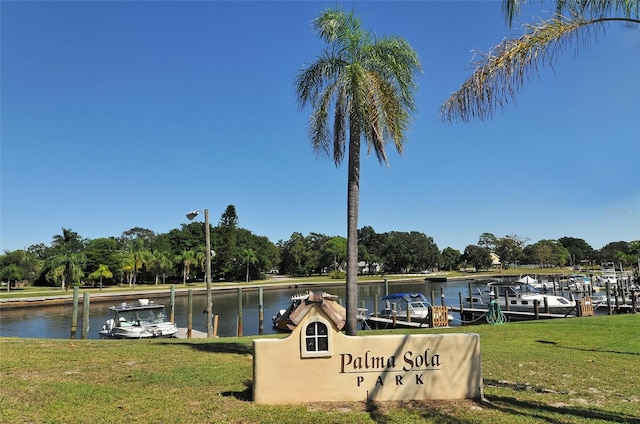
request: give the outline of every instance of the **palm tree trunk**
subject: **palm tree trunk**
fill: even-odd
[[[347,335],[353,336],[357,336],[357,279],[358,245],[357,233],[358,221],[359,198],[360,156],[360,131],[358,125],[352,122],[350,128],[349,155],[348,168],[347,209],[347,263],[346,286],[346,326],[345,331]]]

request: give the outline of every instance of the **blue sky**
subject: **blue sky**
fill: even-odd
[[[86,238],[117,236],[133,227],[144,227],[161,234],[186,223],[186,211],[208,208],[214,226],[228,205],[236,206],[240,226],[276,242],[287,239],[295,232],[346,236],[346,163],[337,169],[329,158],[314,156],[306,134],[308,111],[299,111],[292,84],[298,72],[314,60],[324,46],[312,30],[310,21],[326,8],[338,6],[354,11],[365,27],[379,35],[396,34],[408,40],[418,53],[424,69],[417,94],[418,113],[413,118],[403,156],[389,150],[390,168],[363,154],[359,227],[370,225],[376,232],[418,231],[432,237],[440,249],[451,247],[462,250],[486,231],[500,237],[515,234],[532,242],[566,236],[581,238],[597,249],[612,241],[640,239],[640,31],[613,25],[592,44],[577,51],[572,45],[521,92],[515,105],[488,121],[449,125],[439,120],[438,108],[469,77],[473,51],[486,51],[512,32],[503,22],[500,1],[221,2],[9,2],[1,2],[1,181],[0,250],[12,251],[38,243],[50,244],[53,236],[68,227]],[[525,9],[521,21],[529,21],[554,5],[548,2]]]

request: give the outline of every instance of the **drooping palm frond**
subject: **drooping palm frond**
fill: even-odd
[[[525,0],[503,0],[502,4],[502,8],[503,14],[508,25],[511,26],[515,18],[520,15],[521,5]]]
[[[629,18],[638,18],[640,9],[638,0],[557,0],[556,5],[556,13],[560,15],[566,13],[570,13],[592,18],[597,17],[602,17],[606,15],[611,15]]]
[[[577,14],[586,17],[601,17],[610,14],[617,16],[623,16],[629,18],[638,17],[640,8],[638,0],[556,0],[556,14],[560,15],[567,14]],[[503,14],[508,25],[511,26],[515,18],[519,16],[521,11],[521,6],[527,0],[502,0],[502,7]]]
[[[385,142],[392,141],[398,152],[401,153],[410,114],[416,110],[413,94],[417,87],[414,74],[422,70],[417,54],[405,40],[395,36],[390,36],[377,39],[361,28],[358,20],[351,14],[329,10],[314,20],[314,27],[319,36],[329,44],[314,63],[298,74],[295,83],[297,98],[300,109],[310,105],[312,112],[309,122],[308,132],[314,152],[333,155],[334,164],[339,165],[345,156],[347,144],[347,128],[362,134],[367,145],[368,152],[374,151],[379,161],[388,165],[385,149]],[[328,123],[333,117],[333,129]]]
[[[459,90],[453,93],[440,108],[441,119],[449,123],[459,120],[466,122],[475,119],[483,120],[492,117],[497,110],[502,110],[509,102],[514,101],[517,93],[528,79],[539,75],[539,67],[546,65],[552,66],[554,58],[569,45],[583,47],[595,39],[598,34],[604,30],[606,24],[613,21],[640,23],[640,21],[624,18],[602,18],[586,19],[579,15],[573,15],[569,18],[558,15],[535,25],[525,25],[526,33],[519,38],[505,40],[491,50],[480,60],[474,63],[475,69],[473,73],[464,83]]]

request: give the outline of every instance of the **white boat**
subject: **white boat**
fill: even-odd
[[[562,314],[566,314],[574,312],[577,303],[564,297],[545,293],[540,290],[535,288],[530,285],[514,283],[491,282],[486,285],[485,293],[481,296],[473,296],[474,307],[479,304],[487,304],[492,300],[496,300],[500,305],[502,309],[506,309],[506,298],[508,294],[508,309],[515,312],[534,312],[536,301],[540,312],[545,312],[545,307],[548,307],[549,313]]]
[[[517,281],[518,284],[527,285],[529,285],[537,289],[542,287],[542,286],[538,279],[535,278],[528,275],[525,275],[520,277]]]
[[[604,287],[609,283],[610,287],[614,288],[617,284],[617,276],[615,268],[615,264],[612,262],[606,262],[601,265],[601,275],[597,277],[597,281],[599,286]]]
[[[410,316],[410,321],[427,322],[429,314],[430,303],[422,293],[396,293],[382,297],[383,307],[379,315],[380,318],[393,319],[394,315],[398,320],[407,321],[407,316]]]
[[[109,315],[102,328],[99,332],[103,338],[115,338],[134,339],[160,337],[175,337],[178,332],[178,328],[175,323],[169,321],[166,315],[164,305],[154,303],[148,299],[139,299],[138,303],[123,303],[109,307]]]
[[[607,296],[603,294],[593,294],[590,296],[594,309],[595,309],[608,306],[607,300]],[[612,301],[612,305],[614,304]]]
[[[591,282],[590,277],[583,275],[579,275],[571,275],[568,280],[568,288],[573,291],[581,291],[585,290],[590,291],[591,289]]]

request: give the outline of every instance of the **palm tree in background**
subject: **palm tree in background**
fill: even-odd
[[[154,280],[156,286],[159,282],[160,266],[160,258],[161,252],[155,252],[151,250],[142,250],[141,254],[145,269],[150,273],[154,273]]]
[[[639,0],[556,0],[556,15],[537,24],[524,24],[524,35],[516,39],[508,39],[495,46],[478,61],[474,63],[475,69],[473,73],[463,84],[460,89],[451,95],[441,107],[440,111],[442,120],[452,123],[458,120],[465,122],[475,119],[483,120],[494,116],[497,109],[503,110],[510,101],[514,101],[517,93],[529,78],[538,76],[539,67],[552,64],[555,57],[568,45],[585,46],[606,28],[611,23],[639,24]],[[521,3],[525,0],[503,0],[503,9],[506,21],[510,26],[515,17],[519,15]]]
[[[48,270],[45,278],[50,281],[56,281],[60,280],[62,288],[67,291],[70,286],[79,285],[84,274],[84,270],[86,266],[86,257],[83,251],[85,244],[84,240],[75,232],[70,229],[62,228],[62,234],[53,236],[51,247],[51,257],[48,261]]]
[[[191,266],[196,262],[196,253],[192,250],[184,250],[179,258],[183,266],[183,284],[187,285],[186,284],[188,279],[189,279]]]
[[[100,264],[97,270],[89,274],[89,278],[94,280],[97,279],[99,280],[99,286],[100,290],[102,290],[103,284],[103,278],[107,278],[108,279],[113,278],[113,274],[110,270],[108,266],[104,264]]]
[[[255,251],[249,248],[247,249],[243,249],[241,253],[241,256],[242,262],[246,264],[246,280],[245,280],[248,284],[249,280],[249,274],[250,266],[251,264],[255,264],[258,260],[258,258]]]
[[[130,288],[135,286],[137,279],[137,275],[139,271],[143,266],[143,262],[142,257],[140,251],[128,251],[121,253],[121,270],[125,273],[128,284]]]
[[[368,153],[374,151],[380,163],[388,164],[385,146],[391,141],[399,153],[403,153],[403,144],[411,113],[416,111],[413,95],[416,88],[415,75],[422,69],[416,51],[403,39],[396,36],[377,38],[362,28],[359,20],[351,13],[330,9],[319,15],[313,22],[314,30],[328,45],[312,64],[298,74],[295,83],[296,93],[301,110],[309,105],[312,109],[308,131],[313,150],[317,153],[331,155],[336,166],[341,164],[348,146],[347,223],[347,270],[346,293],[347,307],[346,334],[357,335],[357,267],[358,255],[357,234],[359,199],[361,138],[365,141]],[[329,124],[333,114],[333,127]]]
[[[156,252],[158,260],[159,269],[162,274],[162,284],[166,284],[167,273],[171,273],[174,267],[174,264],[171,258],[171,254],[168,252]]]

